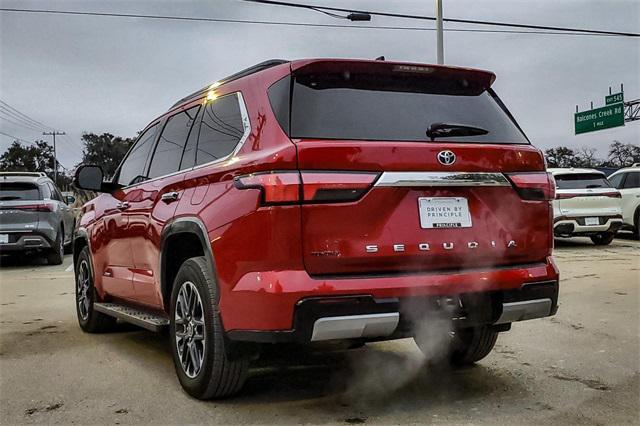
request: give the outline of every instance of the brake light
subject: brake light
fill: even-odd
[[[325,171],[321,172],[311,171],[294,172],[290,171],[280,171],[251,174],[234,178],[234,185],[239,189],[259,189],[262,194],[262,205],[287,204],[302,202],[307,203],[322,203],[355,201],[362,197],[372,186],[380,174],[373,172],[337,172]]]
[[[45,212],[54,212],[54,205],[47,203],[42,203],[40,204],[32,204],[18,205],[4,206],[0,207],[0,210],[22,210],[26,211]]]
[[[555,197],[555,191],[556,187],[555,180],[550,172],[531,172],[529,173],[516,173],[507,175],[513,186],[520,196],[522,198],[526,200],[553,200]]]
[[[279,204],[294,203],[300,201],[300,177],[299,172],[283,171],[285,172],[259,173],[234,178],[234,185],[239,189],[260,189],[262,194],[262,204]]]
[[[302,171],[303,193],[303,200],[306,202],[338,202],[355,201],[362,197],[371,187],[379,175],[378,173],[364,172],[360,173],[348,172],[322,172]]]
[[[608,191],[610,192],[590,193],[556,193],[556,199],[568,199],[578,197],[603,197],[618,198],[622,198],[621,192],[615,191]]]

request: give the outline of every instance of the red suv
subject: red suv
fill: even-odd
[[[74,243],[78,323],[87,332],[103,331],[120,319],[157,331],[168,326],[177,375],[186,392],[201,399],[231,395],[242,387],[250,360],[267,344],[347,341],[355,346],[370,341],[414,337],[421,348],[434,346],[419,330],[444,317],[448,326],[437,330],[444,338],[440,351],[453,364],[470,364],[488,355],[499,333],[509,330],[512,322],[553,315],[557,309],[559,273],[552,259],[554,182],[546,170],[542,152],[532,146],[491,86],[496,75],[483,70],[383,61],[316,59],[265,62],[223,79],[181,100],[145,128],[111,180],[105,182],[100,166],[81,166],[76,173],[76,186],[103,193],[85,205]]]

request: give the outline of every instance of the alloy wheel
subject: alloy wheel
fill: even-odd
[[[195,378],[202,369],[206,344],[205,331],[204,311],[202,301],[195,285],[191,281],[187,281],[182,284],[177,297],[174,317],[176,346],[181,365],[184,372],[189,378]]]
[[[86,260],[82,260],[78,268],[77,279],[77,286],[76,293],[78,309],[81,319],[85,321],[88,319],[90,302],[89,298],[90,284],[90,273],[87,261]]]

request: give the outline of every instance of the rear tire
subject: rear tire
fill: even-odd
[[[463,366],[472,364],[486,357],[492,350],[497,340],[498,332],[488,326],[481,326],[456,330],[448,342],[449,347],[445,349],[444,359],[438,356],[434,361],[437,363],[448,360],[451,365],[458,366]],[[433,356],[434,352],[438,353],[438,350],[433,348],[433,343],[421,341],[421,338],[414,338],[417,345],[426,356]]]
[[[615,236],[615,233],[609,232],[604,232],[606,233],[601,233],[594,235],[590,237],[592,241],[595,245],[606,245],[610,244],[613,240]]]
[[[204,257],[195,257],[185,261],[180,268],[173,284],[170,312],[170,339],[175,369],[183,389],[190,395],[199,399],[206,399],[227,397],[238,392],[244,383],[248,367],[248,357],[242,353],[234,353],[233,358],[229,355],[223,327],[219,313],[217,284],[209,271],[208,262]]]
[[[59,265],[63,263],[65,249],[64,248],[64,230],[61,226],[56,233],[56,238],[54,242],[54,247],[51,248],[46,258],[49,265]]]
[[[636,240],[640,240],[640,208],[638,208],[635,213],[634,216],[634,224],[633,235]]]
[[[115,326],[117,320],[113,317],[98,312],[93,309],[94,302],[97,300],[97,296],[94,285],[94,276],[92,268],[89,249],[85,246],[81,251],[77,258],[75,266],[75,281],[76,279],[75,291],[76,311],[79,324],[82,330],[89,333],[100,333],[112,330]]]
[[[458,330],[453,340],[451,350],[449,357],[451,364],[462,366],[472,364],[486,357],[493,349],[498,337],[498,332],[487,326],[476,327]]]

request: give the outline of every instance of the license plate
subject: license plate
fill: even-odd
[[[588,226],[595,225],[599,225],[599,218],[595,217],[589,217],[585,218],[585,225]]]
[[[9,235],[7,234],[0,234],[0,243],[4,244],[9,242]]]
[[[471,218],[467,199],[462,197],[419,197],[419,212],[421,228],[427,229],[430,228],[467,228],[472,226]]]

